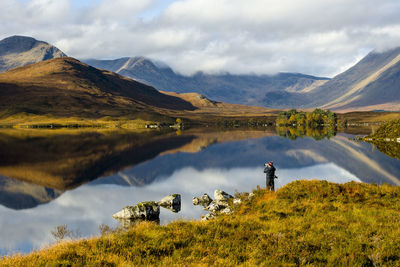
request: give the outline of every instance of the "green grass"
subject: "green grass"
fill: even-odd
[[[374,134],[373,134],[367,137],[369,138],[377,139],[392,138],[400,138],[400,119],[396,119],[398,120],[394,120],[387,122],[379,127]]]
[[[400,266],[400,228],[398,222],[400,211],[400,188],[387,185],[380,186],[360,183],[335,184],[324,181],[296,181],[273,193],[260,189],[254,191],[255,196],[247,201],[246,194],[242,194],[243,202],[235,211],[234,216],[223,215],[214,220],[206,222],[193,222],[177,221],[163,227],[152,223],[142,223],[126,231],[121,230],[95,238],[63,242],[46,249],[23,256],[19,255],[3,258],[0,264],[6,266],[126,266],[139,265],[178,266],[207,265],[230,266],[242,265],[253,266],[296,266],[300,265],[319,266]]]

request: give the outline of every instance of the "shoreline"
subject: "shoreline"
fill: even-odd
[[[234,211],[233,215],[221,215],[207,222],[193,221],[177,221],[161,226],[146,222],[124,231],[116,231],[92,238],[58,243],[47,248],[24,255],[5,256],[0,260],[0,264],[13,266],[53,264],[113,265],[134,264],[144,265],[173,264],[223,264],[229,266],[240,264],[260,265],[286,264],[349,265],[367,263],[397,265],[400,259],[390,255],[399,255],[400,249],[393,245],[400,240],[399,236],[400,228],[394,219],[400,215],[398,206],[400,195],[400,188],[395,186],[369,184],[353,182],[339,184],[322,181],[295,181],[272,193],[267,192],[263,189],[253,189],[254,197],[249,200],[245,194],[240,195],[242,202]],[[379,227],[383,219],[386,227]],[[377,250],[381,253],[379,257],[374,256]]]

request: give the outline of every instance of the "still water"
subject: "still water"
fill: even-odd
[[[161,224],[180,219],[188,220],[199,219],[205,212],[199,207],[192,205],[192,197],[207,193],[212,196],[215,189],[220,189],[234,195],[235,191],[250,191],[258,186],[265,186],[265,177],[263,173],[263,163],[273,160],[277,169],[276,188],[298,179],[323,179],[341,183],[352,181],[400,185],[400,161],[384,154],[368,143],[352,141],[352,135],[342,134],[320,140],[304,137],[292,140],[278,136],[274,130],[263,131],[207,132],[196,131],[183,133],[163,133],[140,135],[128,133],[85,133],[72,135],[64,132],[42,135],[35,133],[23,134],[12,132],[0,133],[0,254],[25,253],[55,243],[50,231],[58,225],[66,224],[70,230],[77,232],[83,237],[99,235],[98,225],[105,224],[115,227],[120,224],[110,216],[125,206],[148,200],[159,200],[166,195],[177,193],[182,194],[182,208],[178,214],[161,208]],[[34,185],[35,177],[40,177]]]

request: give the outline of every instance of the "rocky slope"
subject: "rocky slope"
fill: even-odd
[[[94,59],[82,60],[88,64],[98,68],[110,70],[153,86],[157,89],[172,92],[182,93],[195,92],[217,101],[247,105],[266,106],[263,99],[266,93],[275,91],[284,92],[288,92],[307,91],[328,81],[328,79],[295,73],[281,73],[274,75],[233,75],[228,73],[222,74],[207,74],[200,72],[190,76],[180,75],[164,64],[157,63],[143,57],[129,57],[112,60],[96,60]]]
[[[302,74],[288,73],[281,73],[274,75],[234,75],[228,74],[212,75],[199,72],[191,76],[184,76],[176,73],[166,65],[155,63],[148,59],[142,57],[124,58],[113,60],[86,60],[85,62],[96,67],[111,70],[125,76],[130,77],[151,85],[161,90],[181,93],[196,92],[214,100],[232,103],[261,106],[272,108],[314,108],[318,107],[340,111],[346,111],[387,110],[396,111],[400,110],[400,47],[383,52],[374,51],[370,53],[353,67],[331,79],[316,77]]]
[[[0,41],[0,73],[14,68],[23,66],[34,63],[54,58],[65,57],[67,56],[56,47],[49,44],[45,42],[36,40],[36,39],[30,37],[20,36],[11,36]]]
[[[291,107],[306,108],[320,107],[325,109],[329,109],[342,111],[373,110],[385,110],[400,111],[400,47],[384,52],[371,52],[354,66],[348,70],[338,75],[326,83],[307,92],[287,92],[283,94],[280,92],[266,95],[264,99],[267,106]]]

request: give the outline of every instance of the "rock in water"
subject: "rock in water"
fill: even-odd
[[[229,199],[233,198],[233,196],[221,190],[217,190],[219,189],[215,190],[214,194],[214,198],[215,200],[226,201]]]
[[[181,195],[179,194],[174,194],[167,196],[166,196],[157,203],[161,206],[172,211],[173,212],[179,212],[181,209]]]
[[[123,219],[129,219],[133,220],[137,219],[148,220],[159,220],[160,208],[158,204],[156,202],[152,201],[149,201],[145,202],[141,202],[134,206],[128,206],[124,208],[120,211],[114,214],[112,218],[118,219],[116,218]]]
[[[180,206],[181,204],[181,195],[179,194],[173,194],[168,196],[167,196],[161,199],[158,203],[158,205],[165,207],[176,206]]]
[[[204,193],[201,197],[194,197],[193,200],[193,204],[196,205],[202,205],[203,207],[207,207],[213,200],[211,198],[208,194]]]

